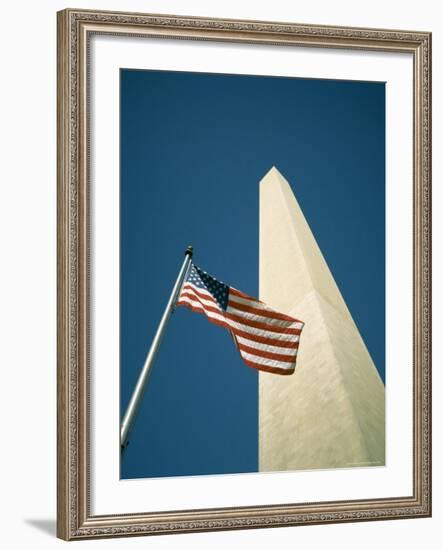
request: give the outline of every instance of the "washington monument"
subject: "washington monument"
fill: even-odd
[[[288,183],[274,166],[260,182],[259,263],[259,287],[260,299],[277,310],[302,320],[306,323],[301,338],[296,370],[291,376],[278,376],[264,372],[259,373],[259,471],[269,471],[349,467],[380,466],[385,464],[385,388],[364,342],[297,201]]]

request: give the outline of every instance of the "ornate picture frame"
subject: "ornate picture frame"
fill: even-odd
[[[431,513],[431,166],[431,33],[423,32],[336,27],[253,21],[240,21],[199,17],[143,14],[68,9],[58,13],[58,155],[57,168],[58,218],[58,262],[57,473],[57,535],[65,540],[122,536],[177,533],[406,518],[429,517]],[[413,76],[412,194],[412,218],[413,235],[405,235],[411,252],[412,295],[407,298],[412,305],[413,333],[409,336],[411,361],[412,413],[411,439],[413,444],[410,494],[389,497],[310,501],[292,501],[269,505],[161,508],[150,511],[95,513],[92,506],[91,478],[94,474],[90,453],[93,424],[91,420],[91,350],[94,344],[91,332],[95,321],[91,311],[91,265],[95,260],[91,240],[94,213],[91,191],[92,170],[90,161],[91,141],[91,82],[96,68],[91,61],[91,40],[96,36],[159,40],[188,40],[200,43],[265,45],[271,47],[317,48],[322,51],[339,50],[358,52],[377,52],[381,55],[399,53],[411,56]]]

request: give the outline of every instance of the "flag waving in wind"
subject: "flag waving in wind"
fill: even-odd
[[[186,277],[177,301],[177,305],[187,307],[194,311],[205,314],[208,320],[225,328],[230,331],[243,360],[249,366],[264,371],[285,375],[294,373],[300,336],[304,323],[292,317],[275,311],[262,302],[243,293],[217,280],[192,263]]]

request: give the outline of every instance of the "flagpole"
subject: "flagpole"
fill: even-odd
[[[122,451],[128,443],[128,436],[139,408],[154,361],[162,340],[169,319],[174,309],[179,294],[192,261],[193,247],[189,245],[185,253],[185,258],[167,304],[141,371],[122,422],[121,424],[120,439]]]

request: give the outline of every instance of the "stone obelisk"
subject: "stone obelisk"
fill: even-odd
[[[385,465],[385,388],[356,325],[337,286],[299,205],[288,183],[274,166],[260,182],[260,248],[259,285],[260,299],[277,310],[306,322],[301,337],[296,369],[293,375],[283,376],[263,372],[259,373],[259,471],[282,471],[303,469]]]

